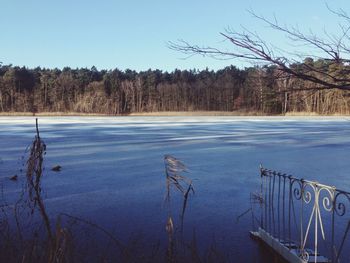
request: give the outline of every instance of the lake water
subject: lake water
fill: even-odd
[[[249,237],[249,231],[252,227],[249,214],[237,221],[237,217],[249,208],[249,195],[260,188],[259,163],[265,167],[290,173],[298,177],[333,185],[345,190],[350,190],[350,121],[346,118],[218,117],[39,117],[39,125],[41,136],[47,146],[43,186],[46,205],[51,217],[63,212],[84,218],[96,223],[110,231],[122,241],[127,242],[131,237],[140,236],[148,243],[155,241],[166,242],[166,211],[164,200],[166,192],[163,155],[170,154],[183,161],[189,169],[187,176],[193,180],[195,195],[190,197],[185,217],[185,228],[189,233],[195,230],[199,247],[204,248],[214,243],[234,262],[269,262],[268,255],[256,242]],[[20,191],[25,178],[19,171],[25,150],[35,136],[35,119],[31,117],[0,117],[0,178],[4,193],[10,203],[14,201]],[[49,169],[56,164],[62,165],[62,171],[57,173]],[[7,179],[13,174],[19,174],[18,183]]]

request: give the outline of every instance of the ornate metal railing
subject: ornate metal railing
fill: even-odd
[[[342,262],[350,262],[350,193],[336,188],[313,181],[299,179],[290,175],[263,168],[261,165],[260,170],[262,182],[261,183],[261,203],[262,207],[260,217],[260,227],[287,247],[299,251],[298,256],[308,262],[310,257],[312,257],[315,263],[320,254],[327,257],[330,261],[335,263]]]

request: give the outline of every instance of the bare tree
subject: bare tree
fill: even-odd
[[[253,11],[248,11],[254,18],[276,31],[285,35],[294,45],[302,48],[302,50],[290,52],[276,47],[271,43],[265,40],[257,33],[244,28],[241,33],[231,29],[228,29],[220,34],[233,45],[232,49],[228,51],[221,48],[211,47],[202,47],[197,45],[193,45],[183,40],[176,42],[169,42],[169,47],[174,50],[182,52],[188,55],[198,54],[213,57],[217,59],[231,59],[238,58],[258,64],[262,64],[270,66],[274,65],[279,73],[277,77],[284,78],[295,77],[310,82],[314,84],[311,89],[316,90],[334,89],[345,90],[350,90],[350,16],[342,9],[334,10],[327,6],[328,10],[336,17],[341,20],[338,33],[333,35],[325,30],[323,36],[315,34],[311,30],[307,33],[302,32],[297,26],[293,26],[281,25],[276,18],[268,19],[263,16],[258,15]],[[302,90],[305,88],[300,88],[297,90]]]

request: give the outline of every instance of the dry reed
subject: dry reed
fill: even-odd
[[[170,155],[165,155],[164,158],[166,181],[166,202],[168,210],[166,229],[168,234],[168,245],[167,258],[168,262],[176,262],[176,245],[175,241],[176,237],[176,230],[179,229],[181,237],[179,241],[182,241],[183,237],[183,233],[184,217],[186,209],[189,196],[190,193],[194,193],[194,189],[193,187],[192,180],[182,174],[187,171],[186,166],[178,159]],[[171,202],[171,189],[173,188],[182,194],[182,208],[179,214],[180,220],[180,227],[174,227],[173,218],[173,214]]]

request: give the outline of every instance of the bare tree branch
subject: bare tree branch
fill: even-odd
[[[302,52],[294,53],[294,57],[299,57],[298,61],[294,58],[292,53],[275,47],[257,34],[243,27],[243,32],[238,32],[231,30],[219,33],[233,45],[232,51],[229,51],[214,47],[202,47],[191,44],[183,40],[176,42],[169,42],[170,48],[188,55],[198,54],[211,57],[218,59],[241,59],[270,66],[275,65],[277,70],[289,76],[295,77],[316,84],[316,90],[331,89],[350,90],[350,38],[349,34],[350,30],[350,16],[342,9],[336,11],[327,7],[330,12],[342,19],[344,23],[339,25],[339,34],[331,34],[326,31],[324,33],[325,37],[318,36],[310,30],[307,34],[300,31],[298,27],[292,26],[281,25],[276,18],[270,20],[262,16],[258,15],[251,10],[248,11],[254,18],[263,23],[275,31],[285,34],[288,39],[294,43],[299,43],[303,47],[308,47],[313,49],[309,54],[303,54]],[[279,51],[280,55],[276,55],[276,51]],[[318,56],[319,52],[323,55]]]

